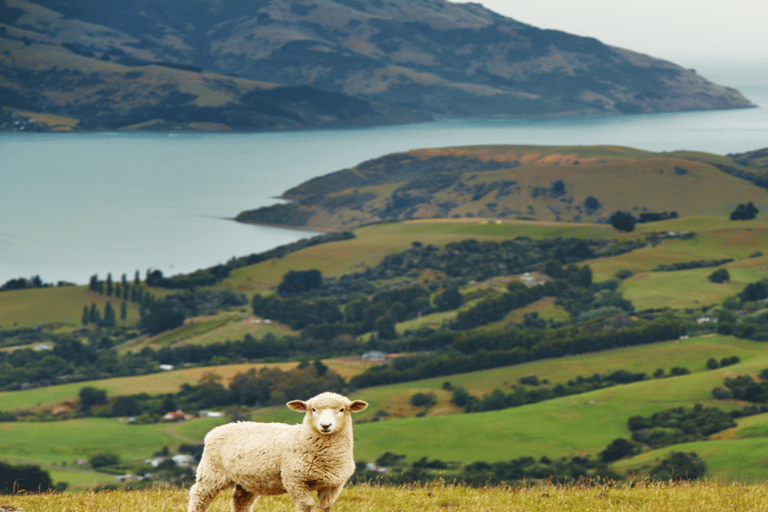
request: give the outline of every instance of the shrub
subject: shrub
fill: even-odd
[[[97,454],[90,458],[89,461],[90,465],[95,468],[114,465],[119,464],[120,460],[119,456],[115,454],[107,453],[102,454]]]
[[[437,400],[435,394],[430,392],[431,393],[417,393],[411,396],[411,404],[416,407],[428,407],[433,405],[437,403]]]
[[[670,452],[669,455],[650,471],[651,478],[657,480],[693,480],[703,477],[706,471],[706,464],[696,453],[692,452],[687,453],[681,452]]]
[[[628,232],[633,231],[635,227],[636,220],[630,213],[618,211],[613,213],[609,219],[610,224],[616,229],[620,231]]]
[[[730,276],[728,271],[725,268],[716,270],[711,274],[708,277],[709,280],[714,283],[722,283],[726,282],[730,280]]]
[[[599,455],[603,462],[609,463],[634,454],[640,451],[640,447],[630,441],[623,438],[617,438],[612,441]]]

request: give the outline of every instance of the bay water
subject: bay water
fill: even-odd
[[[389,153],[419,148],[477,144],[622,145],[653,151],[697,150],[721,154],[749,151],[768,146],[768,76],[762,69],[733,76],[727,71],[704,74],[715,82],[736,87],[759,108],[624,116],[591,116],[574,118],[468,119],[362,129],[236,134],[162,133],[130,133],[126,132],[53,134],[0,133],[0,284],[12,278],[40,275],[44,282],[86,283],[91,275],[133,278],[134,272],[157,268],[167,275],[189,272],[314,235],[310,232],[240,224],[231,220],[238,212],[275,203],[282,192],[311,178],[351,166]]]

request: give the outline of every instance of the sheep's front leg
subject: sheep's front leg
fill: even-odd
[[[341,492],[344,486],[339,486],[337,487],[326,487],[319,491],[319,498],[320,502],[319,505],[321,512],[330,512],[333,504],[336,500]]]
[[[188,507],[188,512],[204,512],[217,495],[221,488],[217,486],[207,485],[204,481],[199,481],[194,484],[190,490],[190,499]]]
[[[293,485],[283,482],[285,488],[294,503],[295,512],[310,512],[315,503],[311,490],[307,487],[299,484],[293,484]]]
[[[250,512],[253,504],[256,498],[256,494],[248,491],[239,485],[237,485],[233,488],[232,499],[232,512]]]

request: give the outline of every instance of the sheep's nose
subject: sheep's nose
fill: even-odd
[[[332,425],[331,423],[321,423],[320,425],[323,430],[329,430]]]

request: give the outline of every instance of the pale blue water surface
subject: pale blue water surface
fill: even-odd
[[[0,133],[0,284],[11,278],[40,275],[45,282],[68,281],[85,284],[93,273],[132,276],[136,270],[159,269],[168,275],[200,269],[306,237],[314,233],[245,225],[228,220],[243,210],[271,204],[283,191],[308,179],[393,152],[418,148],[476,144],[623,145],[654,151],[695,150],[724,154],[768,147],[768,77],[761,69],[735,76],[728,72],[703,74],[718,83],[734,86],[760,107],[749,109],[625,116],[598,116],[558,119],[469,119],[367,129],[241,134],[135,133],[53,134]]]

